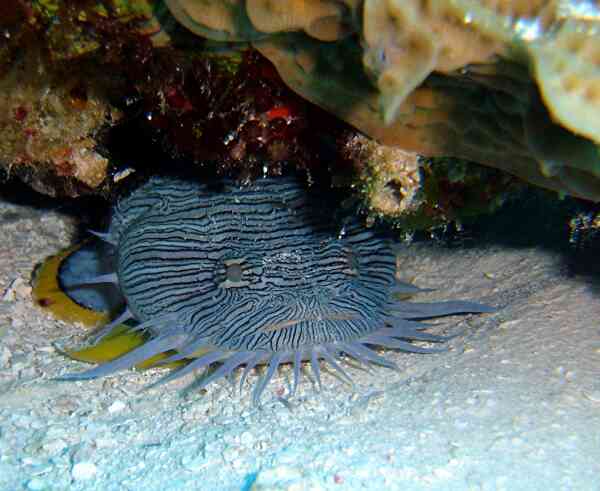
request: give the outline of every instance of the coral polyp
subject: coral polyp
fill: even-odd
[[[349,218],[340,226],[333,224],[324,201],[292,179],[263,179],[243,188],[227,181],[217,189],[204,184],[171,178],[154,178],[115,206],[111,224],[103,239],[114,248],[114,272],[86,279],[86,283],[113,283],[127,305],[120,315],[104,329],[104,334],[121,322],[135,321],[134,331],[146,331],[150,336],[144,344],[122,356],[85,372],[65,375],[64,379],[77,380],[103,376],[135,365],[170,349],[174,352],[161,363],[189,360],[184,366],[165,376],[163,383],[218,362],[218,367],[194,384],[199,388],[244,366],[242,384],[251,368],[266,364],[266,372],[254,390],[255,403],[281,364],[293,363],[294,390],[300,378],[302,362],[308,361],[315,379],[320,386],[320,362],[324,361],[348,381],[353,380],[339,360],[348,356],[362,363],[395,367],[394,363],[376,351],[376,347],[419,353],[433,353],[440,349],[413,344],[413,340],[441,343],[446,338],[426,332],[427,325],[418,322],[423,319],[462,313],[491,311],[490,307],[469,301],[418,303],[398,301],[398,293],[418,293],[419,288],[396,281],[396,258],[390,241],[369,229],[362,228],[356,218]]]

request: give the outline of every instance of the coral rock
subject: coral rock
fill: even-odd
[[[345,142],[345,157],[353,161],[355,167],[358,171],[359,182],[363,185],[363,198],[366,202],[371,212],[391,217],[413,212],[421,204],[418,195],[422,185],[419,170],[418,155],[398,148],[382,145],[362,135],[354,135]]]
[[[212,39],[225,39],[220,33],[226,31],[231,39],[249,41],[275,65],[284,81],[299,94],[383,143],[428,156],[451,156],[463,158],[507,171],[532,183],[591,200],[600,200],[600,118],[600,72],[599,67],[600,8],[592,2],[536,0],[461,0],[376,0],[335,2],[325,1],[233,1],[226,27],[217,9],[221,1],[168,0],[168,5],[179,20],[193,32]],[[197,21],[193,18],[201,5],[205,7]]]
[[[84,72],[70,77],[60,70],[55,70],[41,53],[34,49],[29,49],[13,65],[9,71],[0,81],[0,130],[2,137],[0,144],[0,164],[11,174],[17,174],[38,190],[47,194],[65,193],[74,196],[87,189],[96,188],[105,177],[108,160],[96,151],[96,141],[92,136],[106,125],[113,124],[119,117],[119,112],[109,105],[100,77],[85,78]]]

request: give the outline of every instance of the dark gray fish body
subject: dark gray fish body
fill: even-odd
[[[150,342],[119,359],[70,378],[87,378],[102,375],[133,364],[166,349],[175,349],[180,353],[171,359],[187,357],[198,349],[210,347],[211,352],[168,376],[167,380],[217,361],[222,363],[209,380],[228,374],[241,365],[247,366],[245,373],[257,364],[268,364],[267,373],[254,392],[256,401],[280,363],[293,362],[296,383],[302,360],[310,360],[314,375],[319,382],[319,360],[325,360],[344,377],[350,378],[337,361],[342,353],[365,363],[393,364],[368,347],[374,345],[416,352],[432,352],[437,350],[415,346],[409,340],[441,341],[445,339],[424,332],[420,319],[458,313],[491,311],[487,307],[470,302],[452,302],[428,304],[397,302],[395,292],[409,287],[395,281],[396,261],[389,241],[362,227],[354,219],[343,228],[332,222],[331,213],[316,196],[311,196],[296,181],[284,179],[263,179],[243,188],[226,183],[219,193],[200,183],[166,178],[154,178],[116,206],[108,234],[108,241],[116,245],[116,279],[127,305],[126,317],[135,319],[154,336]]]

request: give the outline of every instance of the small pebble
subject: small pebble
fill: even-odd
[[[249,446],[253,444],[254,442],[254,437],[252,433],[245,431],[247,432],[243,432],[240,436],[240,443],[244,446]]]
[[[594,402],[600,402],[600,389],[596,389],[598,390],[592,390],[584,392],[585,397]]]
[[[52,455],[57,454],[64,450],[69,445],[62,439],[54,439],[46,442],[42,445],[42,449],[48,454]]]
[[[46,482],[41,479],[37,478],[33,478],[27,482],[26,489],[32,491],[38,491],[46,489],[48,489],[48,486]]]
[[[7,347],[3,346],[0,350],[0,368],[7,368],[11,359],[12,355],[10,351]]]
[[[95,440],[96,447],[99,448],[111,448],[117,446],[117,442],[113,439],[107,438],[99,438]]]
[[[96,465],[90,462],[79,462],[73,466],[72,471],[72,476],[74,480],[88,480],[94,478],[97,473],[97,469]]]
[[[2,296],[2,300],[8,302],[14,302],[19,299],[28,298],[31,293],[32,288],[27,283],[22,277],[18,277],[14,279],[4,291]]]
[[[303,477],[303,471],[298,467],[282,465],[263,470],[258,474],[255,483],[256,488],[260,489],[263,487],[267,488],[271,486],[275,488],[278,486],[283,489],[289,489],[290,484],[299,483]]]
[[[127,407],[125,403],[119,400],[115,400],[108,408],[108,413],[113,414],[121,411]]]

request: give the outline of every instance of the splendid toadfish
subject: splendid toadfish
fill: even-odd
[[[490,312],[495,309],[469,300],[420,303],[399,300],[399,295],[417,293],[421,289],[396,280],[396,258],[392,241],[372,229],[364,228],[356,217],[347,217],[341,225],[336,222],[325,197],[289,178],[264,178],[242,187],[227,181],[218,188],[191,180],[156,176],[114,206],[108,231],[101,235],[104,251],[95,257],[93,267],[81,268],[94,252],[85,248],[62,256],[56,269],[65,276],[60,281],[79,303],[101,304],[87,310],[122,309],[100,331],[99,340],[124,323],[119,332],[143,337],[128,350],[87,371],[64,375],[61,379],[78,380],[103,376],[144,363],[173,364],[178,366],[158,382],[167,382],[201,368],[206,373],[192,385],[198,389],[242,369],[240,388],[253,368],[264,364],[264,374],[252,391],[255,404],[281,364],[293,365],[293,394],[301,377],[303,363],[308,363],[317,384],[321,387],[321,364],[326,363],[346,381],[353,382],[344,362],[349,358],[361,363],[396,368],[379,348],[416,353],[437,353],[441,348],[419,346],[414,341],[441,343],[448,338],[428,333],[424,319],[457,314]],[[94,293],[99,284],[110,301],[77,299],[77,290]]]

